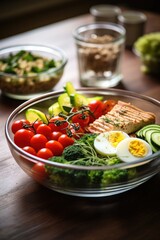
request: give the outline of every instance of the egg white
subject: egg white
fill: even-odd
[[[109,135],[114,132],[117,133],[117,132],[122,134],[124,137],[125,138],[129,138],[129,135],[122,131],[108,131],[110,132],[105,132],[100,134],[95,138],[94,143],[95,150],[100,154],[104,156],[110,155],[108,156],[116,155],[117,147],[114,147],[109,141]]]
[[[152,150],[149,144],[145,141],[141,139],[137,138],[136,138],[130,137],[132,138],[125,139],[120,142],[117,147],[117,156],[124,162],[131,162],[131,161],[143,159],[143,158],[151,155],[152,154]],[[135,140],[141,142],[146,146],[147,152],[144,156],[140,157],[137,157],[131,154],[129,150],[129,145],[132,140]]]

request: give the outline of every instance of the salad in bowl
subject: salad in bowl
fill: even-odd
[[[93,197],[109,196],[121,193],[133,188],[143,183],[152,177],[159,171],[160,143],[160,116],[159,111],[160,103],[154,99],[134,93],[122,90],[114,89],[107,89],[107,90],[87,88],[75,89],[72,82],[67,82],[63,91],[45,94],[39,97],[30,100],[24,103],[12,112],[7,121],[5,131],[7,140],[13,156],[17,162],[26,173],[43,185],[49,188],[59,192],[71,195]]]

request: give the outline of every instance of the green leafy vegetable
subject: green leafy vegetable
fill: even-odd
[[[59,186],[65,186],[70,187],[72,186],[77,187],[81,186],[96,187],[104,187],[112,183],[121,182],[128,180],[136,176],[136,169],[130,170],[122,169],[100,170],[75,170],[59,168],[51,166],[46,165],[46,170],[49,174],[50,180]],[[78,140],[72,145],[65,148],[63,152],[62,156],[56,157],[51,157],[50,161],[68,164],[83,166],[112,166],[121,163],[121,160],[115,156],[111,157],[103,157],[96,152],[94,148],[94,140],[97,134],[86,134]]]

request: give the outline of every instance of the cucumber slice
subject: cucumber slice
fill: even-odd
[[[153,143],[154,143],[160,147],[160,132],[153,132],[151,135],[151,139]]]
[[[96,97],[87,98],[88,103],[89,103],[94,100],[98,100],[101,101],[103,100],[103,97],[101,96],[94,96]]]
[[[61,111],[61,109],[58,102],[57,102],[53,104],[48,108],[49,115],[52,117],[53,116],[57,116]]]
[[[48,123],[48,120],[45,114],[39,110],[30,108],[28,110],[27,108],[26,114],[25,112],[26,118],[30,123],[34,123],[35,121],[40,120],[44,123]]]
[[[154,152],[156,152],[160,149],[156,146],[154,146],[156,145],[152,143],[152,134],[158,131],[155,129],[149,129],[151,130],[147,130],[145,134],[145,139],[150,145],[153,151]]]
[[[65,87],[64,87],[66,91],[69,96],[73,94],[76,94],[76,91],[72,83],[73,82],[67,82]]]
[[[150,124],[148,125],[147,125],[142,128],[136,132],[136,135],[141,138],[145,138],[145,134],[147,130],[155,128],[153,129],[159,129],[160,131],[160,125],[156,124]]]
[[[79,107],[86,106],[88,105],[88,101],[86,97],[84,95],[76,93],[77,94],[74,94],[70,95],[71,104],[75,107]]]
[[[155,130],[160,131],[160,125],[148,125],[148,128],[147,126],[142,129],[142,137],[145,137],[146,136],[146,132],[150,130]]]
[[[72,105],[71,104],[69,95],[66,93],[61,94],[58,98],[58,103],[60,108],[63,113],[68,114],[68,113],[65,109],[65,107],[70,107],[71,109]]]

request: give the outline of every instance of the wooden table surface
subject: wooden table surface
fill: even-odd
[[[123,194],[114,197],[93,199],[73,197],[54,192],[41,186],[22,171],[13,158],[9,150],[4,133],[4,127],[6,120],[9,115],[21,102],[0,95],[0,196],[0,239],[13,240],[27,239],[48,240],[52,239],[61,240],[79,239],[88,240],[99,240],[103,239],[118,240],[156,240],[160,239],[160,174],[158,174],[146,183],[135,189]],[[80,86],[78,74],[76,51],[72,34],[73,29],[80,25],[94,21],[89,15],[82,16],[47,26],[2,40],[0,43],[0,48],[11,45],[26,43],[31,43],[53,45],[60,47],[65,51],[68,57],[68,63],[63,77],[59,84],[56,86],[55,90],[60,89],[66,81],[73,81],[76,87]],[[125,78],[117,88],[125,89],[150,96],[160,100],[160,79],[142,74],[140,70],[140,63],[138,59],[130,50],[126,50],[124,56],[122,64],[122,71]],[[160,15],[147,13],[148,19],[146,32],[156,31],[160,30]]]

